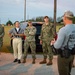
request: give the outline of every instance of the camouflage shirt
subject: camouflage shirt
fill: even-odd
[[[33,25],[30,29],[29,25],[28,27],[26,27],[25,31],[24,29],[24,34],[26,37],[25,41],[30,41],[28,42],[32,41],[36,41],[35,40],[36,29]]]
[[[46,25],[45,22],[42,26],[40,38],[40,40],[45,41],[49,41],[49,42],[54,38],[55,34],[54,30],[54,26],[49,23],[50,24]]]
[[[0,47],[2,47],[3,43],[3,38],[5,33],[4,30],[4,26],[3,28],[0,24]]]

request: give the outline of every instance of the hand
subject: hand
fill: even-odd
[[[19,36],[19,34],[14,34],[17,36]]]
[[[10,38],[13,39],[14,39],[14,37]]]
[[[42,41],[40,39],[40,43],[42,46]]]
[[[53,45],[54,45],[55,41],[55,39],[51,41],[50,44]]]
[[[29,32],[30,35],[34,35],[34,33],[33,32]]]
[[[32,32],[29,32],[29,34],[32,34]]]

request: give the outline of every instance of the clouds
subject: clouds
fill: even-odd
[[[6,22],[8,19],[8,18],[13,21],[18,20],[20,21],[21,20],[25,17],[23,17],[24,15],[24,0],[0,0],[0,18],[2,19],[2,23]],[[54,0],[26,0],[26,4],[27,8],[26,11],[27,9],[26,13],[27,11],[27,17],[29,14],[29,18],[32,18],[38,16],[43,16],[47,15],[53,17],[53,13],[54,9],[53,11],[54,5]],[[63,14],[66,10],[70,10],[74,12],[72,13],[75,13],[75,8],[74,10],[75,4],[75,0],[57,0],[57,17],[60,16],[64,15]]]
[[[50,7],[53,7],[53,0],[50,2],[50,0],[28,0],[27,3],[27,5],[33,6],[38,8],[41,9],[46,8],[46,9]]]

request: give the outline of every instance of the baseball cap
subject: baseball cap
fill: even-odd
[[[74,16],[73,12],[69,11],[66,11],[63,16],[65,16],[69,18],[73,18]]]

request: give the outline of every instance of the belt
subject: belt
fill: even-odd
[[[22,38],[19,36],[15,36],[15,38]]]

